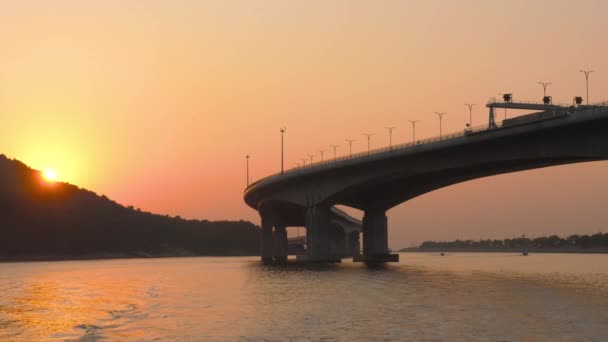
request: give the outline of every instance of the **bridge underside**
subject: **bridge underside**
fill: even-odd
[[[387,210],[423,194],[458,183],[485,177],[521,171],[575,163],[604,160],[608,159],[608,119],[607,119],[507,136],[475,144],[466,144],[445,148],[430,154],[426,153],[393,160],[387,159],[373,165],[362,166],[356,173],[361,174],[376,174],[365,179],[357,180],[355,186],[344,186],[338,191],[334,191],[324,200],[329,203],[340,204],[363,210],[372,207],[381,208]]]

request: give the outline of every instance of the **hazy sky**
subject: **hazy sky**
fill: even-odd
[[[463,103],[475,102],[474,125],[487,122],[486,101],[501,92],[513,92],[516,99],[540,99],[543,90],[537,81],[550,81],[549,92],[556,101],[569,103],[574,95],[584,95],[585,83],[579,68],[595,68],[590,80],[590,101],[608,100],[607,1],[327,1],[229,1],[164,1],[0,0],[0,152],[40,169],[55,169],[61,179],[145,210],[191,218],[259,220],[257,213],[242,202],[245,180],[245,154],[250,154],[254,179],[279,171],[279,127],[286,126],[286,163],[289,168],[305,156],[338,143],[340,155],[348,150],[344,138],[355,138],[354,150],[365,149],[363,132],[373,132],[372,148],[389,144],[385,126],[395,126],[394,143],[411,140],[410,119],[419,119],[418,138],[438,135],[438,120],[432,112],[445,110],[444,132],[462,130],[469,114]],[[389,212],[390,246],[399,247],[429,239],[485,238],[606,231],[608,184],[605,180],[608,163],[602,162],[539,170],[483,179],[446,188],[407,202]]]

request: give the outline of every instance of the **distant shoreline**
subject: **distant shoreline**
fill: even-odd
[[[43,256],[39,255],[21,256],[0,256],[0,263],[29,262],[65,261],[76,261],[99,260],[124,259],[148,259],[171,258],[205,257],[238,257],[257,256],[260,254],[233,253],[217,254],[206,254],[186,253],[164,254],[134,253],[102,253],[98,254],[82,255],[77,256],[47,255]]]
[[[406,253],[411,252],[428,252],[439,253],[454,252],[477,253],[475,252],[484,253],[521,253],[524,251],[520,248],[505,248],[501,249],[491,248],[420,248],[416,247],[414,248],[404,248],[397,251],[400,252]],[[532,253],[568,253],[591,254],[608,254],[608,248],[591,248],[587,249],[577,248],[572,248],[536,249],[532,248],[530,249],[526,249],[527,252]]]

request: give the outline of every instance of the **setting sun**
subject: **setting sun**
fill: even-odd
[[[57,175],[55,171],[54,170],[46,169],[42,171],[42,175],[45,180],[49,182],[53,182],[57,180]]]

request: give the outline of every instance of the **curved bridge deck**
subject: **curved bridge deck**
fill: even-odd
[[[427,192],[472,179],[505,173],[550,166],[606,159],[608,155],[608,107],[606,103],[588,106],[568,106],[546,105],[546,110],[516,117],[494,124],[493,108],[527,108],[532,104],[494,103],[488,103],[491,115],[489,125],[466,129],[459,132],[343,157],[285,171],[259,180],[247,187],[244,197],[247,204],[261,213],[264,230],[288,225],[307,226],[307,253],[314,260],[335,260],[334,239],[356,240],[351,234],[359,228],[363,230],[363,254],[374,260],[389,259],[385,211],[397,205]],[[357,221],[344,213],[336,214],[334,205],[344,205],[364,210],[364,218],[357,228]],[[272,253],[266,249],[266,260]],[[264,235],[271,239],[272,233]]]

